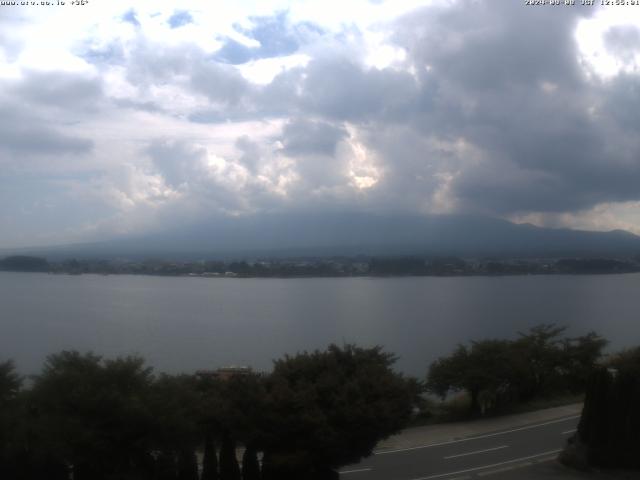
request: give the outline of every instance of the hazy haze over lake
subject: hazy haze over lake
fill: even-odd
[[[422,377],[432,359],[448,352],[459,342],[488,337],[510,337],[534,324],[553,322],[569,326],[568,334],[582,334],[593,328],[611,341],[613,349],[637,344],[640,337],[640,274],[587,276],[526,276],[518,277],[278,279],[212,279],[173,277],[22,274],[1,272],[0,277],[0,359],[13,358],[22,373],[37,373],[46,355],[64,349],[91,350],[107,356],[141,353],[156,370],[176,372],[234,364],[269,370],[272,359],[304,349],[325,348],[330,342],[352,342],[365,346],[379,344],[400,356],[397,369]]]

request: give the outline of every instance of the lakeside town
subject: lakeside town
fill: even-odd
[[[125,259],[72,259],[53,261],[38,257],[26,256],[11,256],[0,260],[0,271],[45,272],[55,274],[93,274],[108,275],[117,274],[203,277],[279,278],[302,277],[406,276],[486,276],[519,275],[584,274],[615,274],[640,272],[640,256],[625,258],[529,258],[499,259],[494,258],[466,259],[455,257],[367,257],[363,256],[345,257],[258,259],[225,261],[219,260],[177,261],[158,259],[133,260]]]

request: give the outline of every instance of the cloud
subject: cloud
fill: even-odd
[[[605,85],[606,94],[602,98],[601,107],[603,114],[612,119],[617,127],[619,132],[624,132],[623,138],[618,139],[622,141],[636,140],[632,134],[638,121],[640,121],[640,76],[622,73]]]
[[[234,111],[229,109],[242,101],[251,89],[250,85],[234,67],[213,61],[198,46],[190,45],[167,46],[160,48],[156,44],[139,38],[128,47],[125,61],[116,75],[131,92],[135,92],[135,96],[129,94],[130,106],[137,104],[148,110],[150,101],[159,110],[174,111],[180,110],[182,104],[193,114],[193,106],[205,106],[211,110],[229,112],[221,118],[231,117]],[[198,96],[205,96],[212,103],[204,103]]]
[[[136,13],[134,9],[129,9],[126,13],[122,15],[122,21],[129,23],[135,26],[136,27],[140,27],[141,25],[137,17]]]
[[[625,206],[640,201],[640,141],[636,134],[640,105],[640,75],[631,67],[637,62],[639,30],[631,19],[602,19],[597,8],[533,9],[515,3],[496,8],[487,0],[434,1],[409,11],[409,6],[421,2],[359,2],[356,10],[340,9],[337,19],[326,20],[327,5],[310,2],[283,11],[281,1],[250,8],[242,4],[221,11],[200,2],[187,2],[180,11],[163,3],[109,4],[99,22],[78,10],[77,23],[64,39],[52,39],[47,60],[40,45],[28,40],[28,32],[46,32],[46,13],[26,13],[24,18],[1,16],[0,21],[20,43],[12,45],[8,34],[0,34],[0,161],[5,169],[27,169],[45,177],[53,172],[91,172],[90,177],[69,182],[78,198],[91,198],[98,216],[87,228],[87,215],[77,215],[77,231],[107,232],[119,223],[134,231],[138,224],[162,226],[179,218],[280,211],[363,210],[371,212],[416,213],[471,212],[558,225],[629,225],[637,220]],[[586,56],[581,27],[598,23],[598,40],[624,69],[611,69],[609,76],[598,76],[594,58]],[[75,68],[56,66],[57,59],[70,57]],[[62,199],[60,190],[51,189],[51,196]]]
[[[19,96],[22,101],[33,105],[48,106],[54,106],[59,108],[88,110],[96,108],[103,98],[102,84],[100,78],[78,74],[58,72],[25,71],[21,79],[9,88],[12,93]]]
[[[604,42],[607,49],[616,56],[626,63],[630,63],[640,51],[640,28],[636,25],[618,25],[606,30],[604,37]]]
[[[171,28],[178,28],[189,24],[193,22],[193,18],[189,12],[184,10],[180,11],[176,11],[169,19],[168,22]]]
[[[23,47],[23,43],[16,33],[17,27],[24,22],[18,8],[8,8],[6,7],[0,10],[0,55],[4,54],[7,57],[12,61],[15,61]]]
[[[411,103],[417,93],[417,86],[412,76],[407,72],[399,72],[389,68],[385,69],[367,68],[351,60],[339,56],[335,58],[314,60],[307,66],[301,88],[299,103],[302,110],[314,112],[329,118],[360,121],[383,116],[391,116],[411,109]]]
[[[541,81],[552,81],[559,78],[574,82],[579,81],[580,71],[576,56],[576,46],[573,33],[577,23],[589,9],[571,8],[559,10],[550,15],[546,11],[522,8],[520,4],[510,3],[500,8],[490,8],[487,1],[462,0],[445,7],[426,8],[406,16],[399,22],[395,35],[396,42],[407,48],[416,67],[430,67],[462,87],[477,92],[484,90],[499,90],[510,85],[534,85]]]
[[[259,146],[246,137],[240,137],[236,142],[237,149],[241,152],[240,158],[222,158],[203,146],[185,141],[153,140],[144,151],[152,160],[152,174],[159,174],[165,185],[174,192],[167,196],[175,206],[174,199],[184,206],[189,205],[189,210],[197,210],[214,214],[246,213],[259,209],[266,208],[278,202],[278,185],[283,169],[274,164],[262,165],[263,160],[270,160],[268,156],[272,154],[269,150]]]
[[[252,172],[256,172],[261,162],[263,155],[261,147],[259,143],[251,140],[251,138],[247,135],[243,135],[238,137],[235,143],[236,148],[242,153],[238,160],[240,164]]]
[[[122,64],[125,60],[125,52],[122,44],[118,42],[112,42],[105,45],[96,46],[86,45],[80,50],[79,55],[89,63],[98,65],[109,64]]]
[[[47,122],[11,107],[0,107],[0,151],[6,155],[0,155],[0,163],[9,163],[16,164],[35,155],[45,155],[49,157],[61,154],[78,154],[88,153],[93,147],[93,141],[88,139],[62,133]]]
[[[178,188],[182,185],[202,175],[206,158],[206,150],[189,145],[184,142],[174,142],[163,140],[156,140],[149,145],[146,151],[152,159],[153,164],[155,168],[162,176],[167,184],[174,188]]]
[[[282,140],[283,146],[283,153],[290,156],[294,156],[308,154],[317,154],[330,156],[334,156],[339,142],[349,135],[342,126],[336,126],[326,122],[312,121],[301,119],[293,119],[286,124],[283,130]]]
[[[250,88],[248,82],[236,71],[224,65],[204,60],[195,66],[191,74],[191,86],[197,91],[206,95],[209,99],[217,104],[232,105],[237,104],[247,92]]]
[[[256,16],[248,18],[252,26],[247,28],[237,25],[236,30],[247,38],[258,44],[257,46],[247,45],[232,38],[226,38],[222,47],[216,54],[216,60],[234,65],[246,63],[251,60],[284,56],[290,55],[296,52],[303,46],[322,34],[323,30],[319,26],[309,22],[291,23],[287,11],[281,11],[272,16]]]
[[[639,179],[638,146],[614,132],[620,127],[615,116],[601,108],[601,101],[615,95],[616,89],[608,84],[592,84],[582,70],[573,31],[581,18],[576,8],[551,16],[539,12],[526,12],[516,5],[498,9],[480,8],[481,2],[462,2],[452,7],[423,10],[401,20],[394,40],[408,50],[408,60],[420,81],[422,90],[415,104],[424,106],[413,111],[405,110],[410,125],[423,135],[444,139],[461,138],[479,153],[475,162],[466,162],[461,169],[459,163],[440,160],[441,168],[452,175],[449,190],[459,209],[502,215],[517,212],[564,212],[588,209],[601,202],[628,200],[638,195],[629,187]],[[395,161],[399,169],[416,172],[416,167]]]

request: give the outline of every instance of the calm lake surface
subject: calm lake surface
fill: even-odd
[[[610,340],[612,349],[640,344],[640,274],[585,276],[521,276],[517,277],[270,279],[184,278],[176,277],[21,274],[0,272],[0,361],[12,357],[22,373],[37,373],[46,355],[63,349],[90,350],[106,356],[142,354],[157,371],[178,372],[229,365],[250,365],[258,369],[270,369],[272,359],[304,349],[324,348],[330,343],[353,342],[366,347],[379,344],[400,357],[396,365],[399,371],[423,377],[431,360],[450,352],[459,342],[490,337],[513,338],[518,331],[543,322],[569,326],[568,334],[582,334],[593,329]]]

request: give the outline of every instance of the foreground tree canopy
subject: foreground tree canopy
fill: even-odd
[[[392,370],[395,358],[378,347],[366,349],[348,345],[341,347],[333,345],[326,350],[299,354],[276,361],[272,373],[236,375],[226,379],[207,374],[185,375],[155,375],[140,357],[104,359],[96,355],[65,351],[49,357],[29,388],[23,389],[21,379],[10,362],[0,364],[0,479],[67,479],[72,471],[75,480],[127,479],[234,480],[305,478],[335,478],[334,469],[370,454],[378,441],[400,430],[408,420],[419,391],[416,381],[406,379]],[[237,447],[244,447],[241,470],[236,457]],[[203,452],[202,472],[197,468],[196,451]]]
[[[267,419],[271,424],[263,441],[269,465],[274,465],[278,471],[288,463],[291,457],[302,463],[302,470],[321,473],[324,469],[337,467],[355,462],[370,454],[378,441],[400,430],[408,421],[419,392],[418,384],[392,372],[391,366],[395,360],[393,356],[382,352],[381,348],[365,349],[349,346],[342,348],[331,346],[328,351],[300,354],[277,361],[268,383],[270,405],[267,410],[273,415]],[[296,478],[292,470],[290,478]]]
[[[471,342],[470,346],[461,345],[449,356],[441,358],[431,364],[427,378],[427,387],[430,392],[444,397],[451,392],[464,391],[469,394],[471,414],[477,415],[486,410],[498,408],[507,404],[531,400],[542,395],[584,392],[590,372],[599,359],[607,342],[594,332],[575,338],[560,338],[565,329],[551,325],[539,325],[522,334],[515,340],[485,340]]]
[[[616,355],[606,366],[596,369],[591,375],[581,419],[578,428],[577,438],[572,439],[577,443],[578,453],[585,456],[586,463],[600,467],[631,468],[640,469],[640,347]]]

